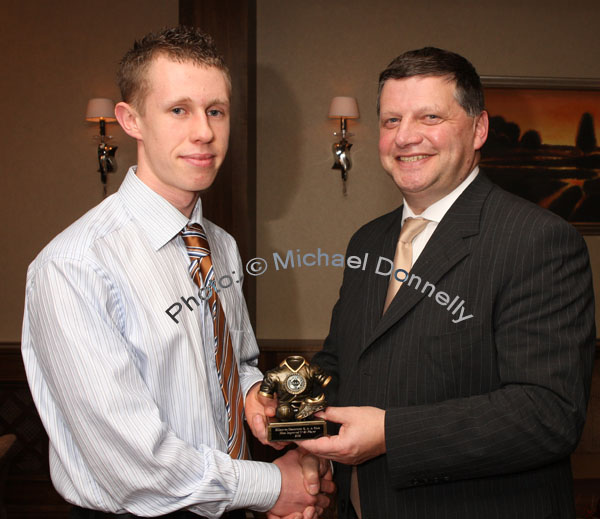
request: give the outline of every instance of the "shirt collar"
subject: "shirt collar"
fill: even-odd
[[[122,199],[125,206],[133,218],[139,222],[141,228],[146,235],[152,247],[157,250],[173,239],[188,223],[198,223],[202,226],[202,207],[200,197],[189,219],[170,203],[140,180],[136,174],[137,166],[132,166],[128,172],[118,191],[119,195]]]
[[[439,223],[453,204],[468,186],[476,177],[479,171],[479,167],[477,165],[466,179],[461,182],[454,190],[424,210],[422,214],[416,216],[405,200],[404,202],[402,220],[402,225],[404,225],[404,221],[409,217],[416,218],[424,218],[434,222]]]

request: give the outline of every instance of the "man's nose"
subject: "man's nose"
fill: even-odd
[[[408,119],[403,119],[396,128],[396,132],[394,140],[395,144],[399,147],[403,147],[420,143],[422,140],[422,135],[416,122]]]
[[[205,113],[202,113],[193,118],[192,125],[190,132],[190,140],[194,142],[210,142],[213,140],[214,134],[207,116]]]

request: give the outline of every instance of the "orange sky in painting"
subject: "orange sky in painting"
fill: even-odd
[[[579,91],[523,89],[485,88],[485,95],[486,107],[491,115],[501,115],[508,121],[516,122],[521,130],[521,135],[528,130],[534,129],[541,133],[542,144],[559,144],[574,145],[580,118],[585,111],[592,114],[594,118],[596,138],[600,142],[600,91]]]

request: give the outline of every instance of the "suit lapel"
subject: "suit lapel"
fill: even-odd
[[[389,277],[384,275],[378,275],[365,276],[366,286],[361,289],[362,293],[360,296],[364,302],[367,322],[366,322],[364,339],[368,338],[376,328],[381,319],[389,282]],[[402,213],[403,207],[399,206],[390,225],[383,229],[381,234],[375,234],[371,236],[370,243],[366,245],[366,250],[372,251],[372,256],[370,259],[369,269],[370,273],[375,273],[380,258],[393,260],[401,226]],[[384,261],[381,267],[384,272],[389,267]]]
[[[465,238],[478,234],[482,206],[492,186],[491,182],[480,173],[472,183],[461,195],[448,211],[429,240],[425,248],[412,268],[411,273],[421,278],[423,284],[427,282],[435,285],[452,267],[469,254],[470,244]],[[378,295],[384,294],[376,305],[374,301],[370,301],[371,307],[379,313],[370,315],[369,330],[373,330],[363,346],[363,352],[402,318],[426,295],[422,291],[406,286],[402,286],[385,314],[381,316],[389,278],[385,276],[374,276],[381,279],[373,281],[378,285],[383,284],[384,288],[378,286]],[[395,235],[396,240],[393,244],[394,250],[399,233],[399,228]],[[390,254],[393,259],[394,252]]]

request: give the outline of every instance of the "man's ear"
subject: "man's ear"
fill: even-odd
[[[142,136],[139,127],[139,114],[133,106],[124,102],[119,102],[115,107],[115,115],[120,125],[127,134],[137,140],[141,140]]]
[[[475,122],[474,149],[479,150],[483,146],[487,139],[488,133],[489,123],[489,119],[487,111],[483,110],[479,115],[475,117]]]

